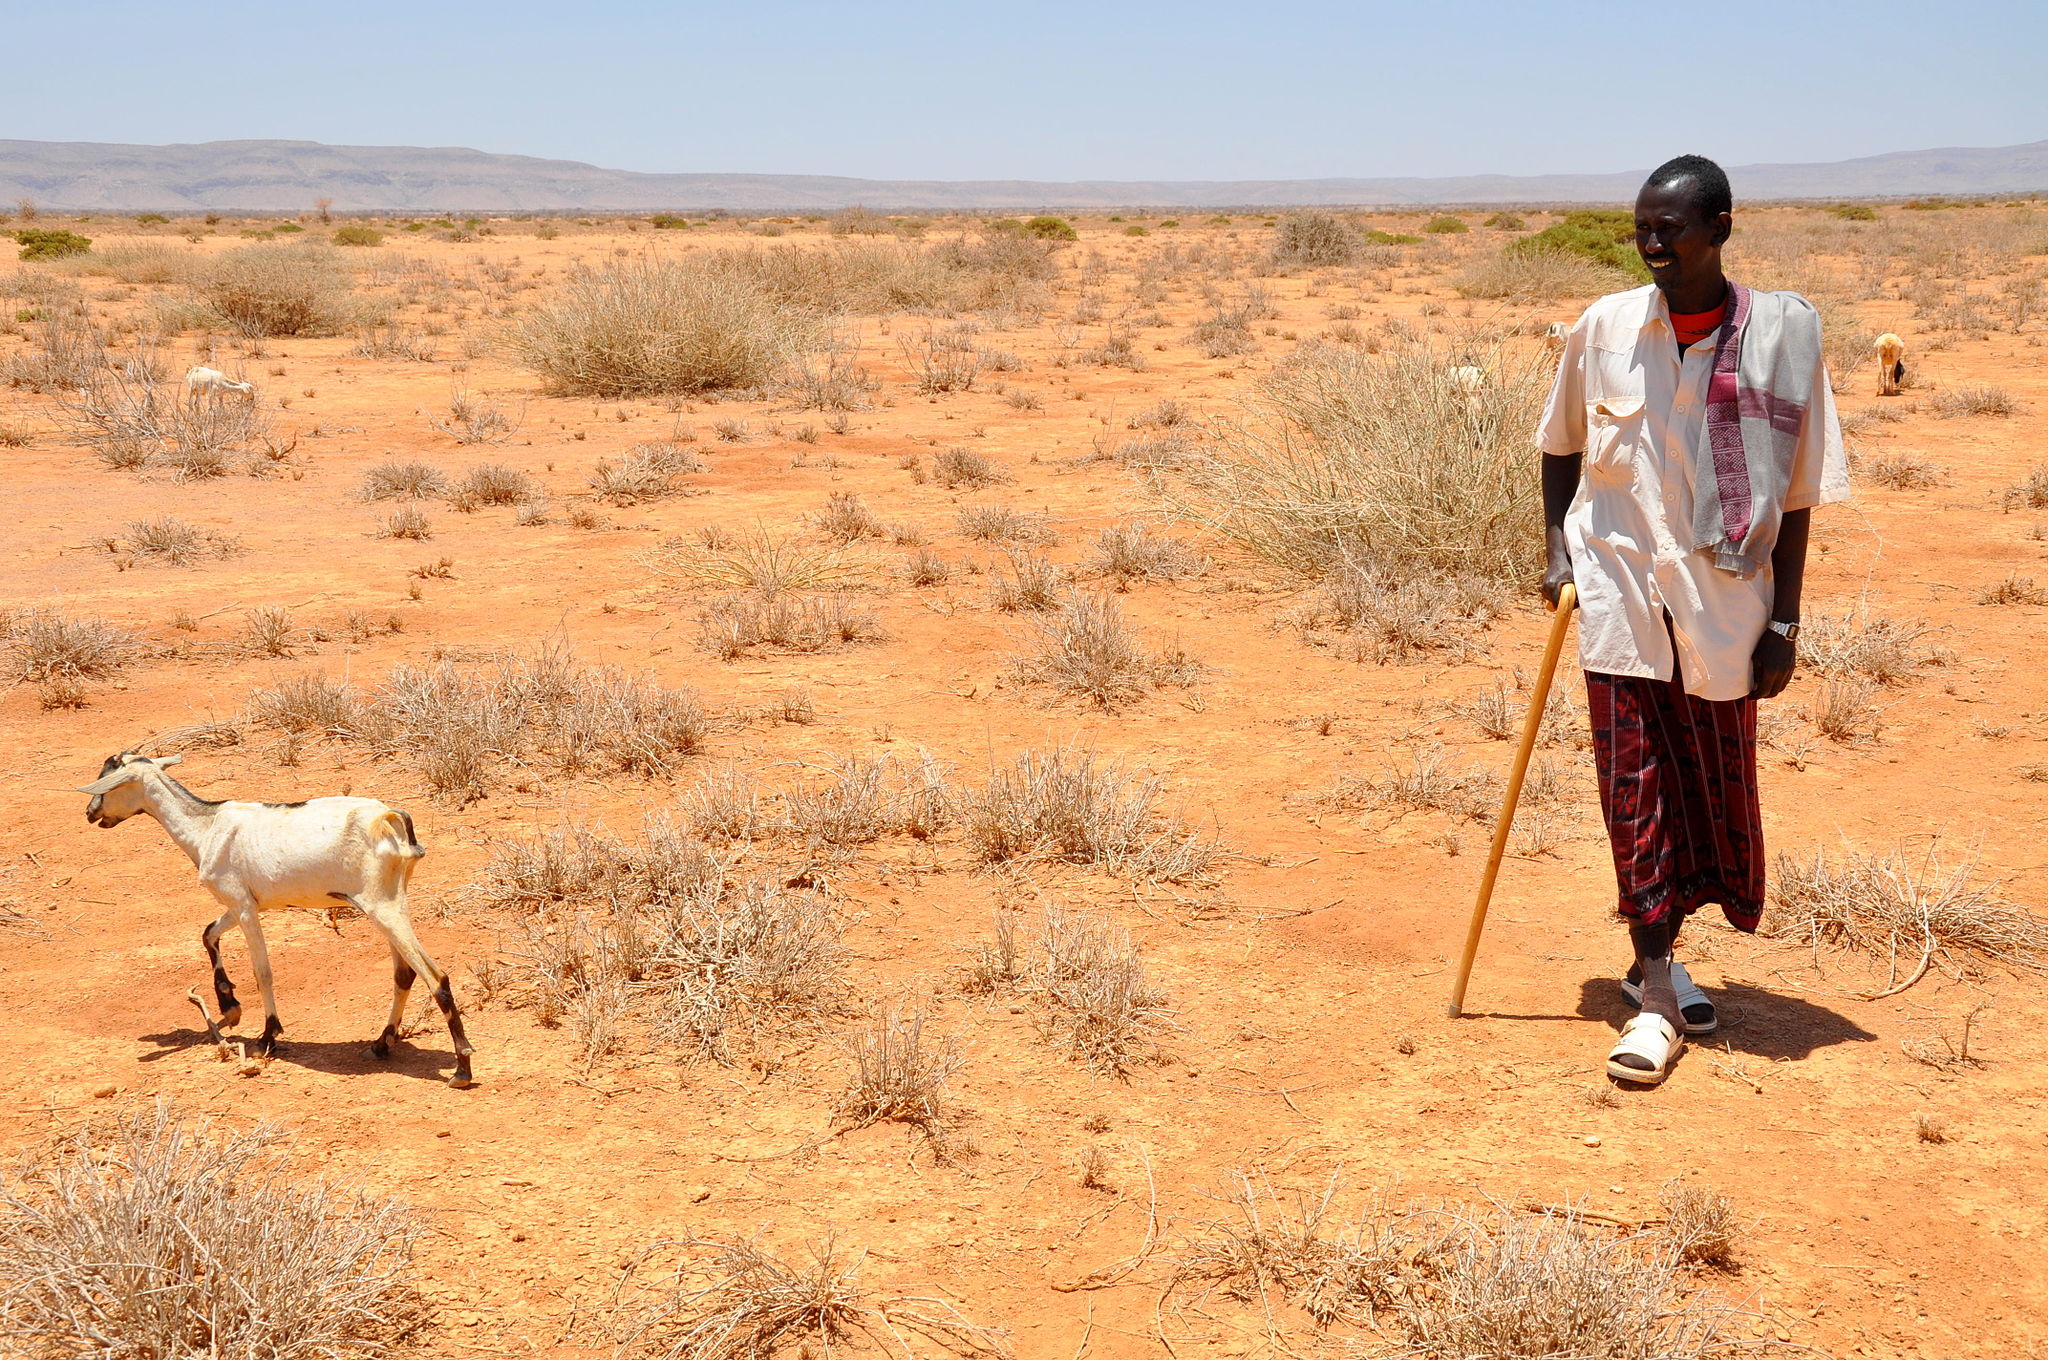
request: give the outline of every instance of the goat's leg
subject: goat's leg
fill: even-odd
[[[236,914],[246,940],[265,1011],[265,1025],[256,1045],[257,1055],[265,1061],[274,1056],[277,1036],[283,1028],[276,1004],[274,980],[256,904],[252,901],[238,907]]]
[[[368,1056],[382,1061],[390,1058],[393,1044],[399,1039],[399,1028],[402,1023],[411,988],[417,976],[417,970],[406,961],[394,944],[392,949],[394,981],[394,998],[387,1025],[368,1051]]]
[[[356,902],[357,906],[383,930],[392,949],[399,988],[390,1023],[376,1045],[370,1050],[373,1056],[383,1057],[378,1048],[388,1049],[387,1041],[394,1038],[413,973],[426,980],[447,1023],[456,1054],[456,1066],[449,1083],[461,1089],[473,1084],[470,1058],[472,1052],[447,974],[428,956],[415,934],[401,898],[397,903]]]
[[[222,916],[207,926],[202,933],[202,940],[211,964],[212,980],[220,1013],[220,1025],[232,1028],[240,1019],[241,1007],[221,960],[220,937],[238,918],[238,909],[230,907]]]

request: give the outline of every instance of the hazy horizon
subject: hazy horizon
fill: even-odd
[[[2048,87],[2035,68],[2048,43],[2048,6],[2007,2],[1947,6],[1938,58],[1910,36],[1928,25],[1926,7],[1888,1],[1819,9],[1734,0],[1710,16],[1726,60],[1660,61],[1682,39],[1655,34],[1640,12],[1572,1],[1539,9],[1464,2],[1423,8],[1311,3],[1258,12],[1205,0],[1098,7],[1053,0],[1024,13],[918,3],[854,6],[774,0],[745,8],[603,0],[574,13],[531,3],[400,6],[373,0],[333,13],[216,2],[201,12],[116,0],[67,11],[25,8],[8,21],[18,50],[50,56],[17,73],[8,136],[25,140],[157,144],[276,138],[346,145],[457,146],[645,172],[812,174],[886,179],[1209,180],[1596,173],[1650,165],[1684,149],[1733,163],[1834,161],[1910,149],[2021,144],[2048,136]]]

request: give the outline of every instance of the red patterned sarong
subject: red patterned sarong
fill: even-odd
[[[1620,914],[1648,925],[1660,924],[1674,910],[1685,917],[1709,902],[1719,903],[1730,924],[1747,933],[1757,929],[1764,897],[1766,867],[1756,776],[1756,704],[1753,698],[1709,702],[1687,694],[1675,665],[1672,679],[1662,680],[1587,672],[1588,707],[1601,800],[1617,873]]]

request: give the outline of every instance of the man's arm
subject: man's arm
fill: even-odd
[[[1542,486],[1547,564],[1542,586],[1543,597],[1553,609],[1558,605],[1562,586],[1575,580],[1564,528],[1564,520],[1576,495],[1582,471],[1583,453],[1542,456]]]
[[[1810,510],[1803,509],[1784,513],[1771,559],[1775,589],[1770,617],[1774,621],[1796,624],[1799,620],[1810,525]],[[1796,666],[1796,644],[1767,627],[1753,652],[1752,672],[1753,678],[1752,697],[1760,699],[1775,698],[1787,688]]]

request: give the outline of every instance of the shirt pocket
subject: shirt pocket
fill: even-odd
[[[1644,375],[1632,351],[1611,350],[1595,345],[1587,349],[1587,431],[1586,462],[1590,470],[1611,473],[1626,470],[1642,438],[1646,392]]]
[[[1630,396],[1616,395],[1588,401],[1586,459],[1589,470],[1600,473],[1617,473],[1627,470],[1642,439],[1645,401],[1641,395]]]

